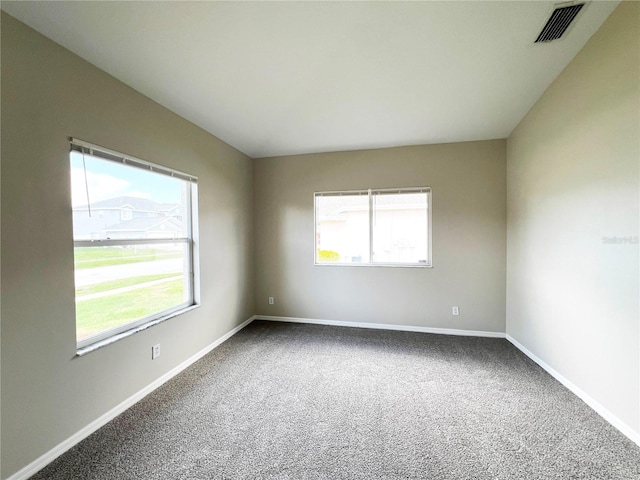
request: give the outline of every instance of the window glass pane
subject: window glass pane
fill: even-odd
[[[190,303],[191,296],[190,285],[190,269],[187,243],[99,247],[75,247],[76,315],[77,341],[81,342],[91,337],[186,303]]]
[[[74,247],[76,301],[76,334],[78,345],[82,347],[190,306],[194,304],[191,225],[191,205],[192,185],[186,180],[155,171],[152,164],[146,169],[73,151],[70,153]]]
[[[188,190],[186,181],[161,174],[102,159],[73,151],[71,155],[71,168],[74,240],[135,239],[162,238],[166,239],[183,238],[188,237],[188,223],[185,216],[189,213],[186,209]]]
[[[372,261],[376,263],[419,263],[428,264],[428,197],[428,193],[395,193],[373,192],[373,256]]]
[[[316,220],[316,263],[369,263],[369,202],[368,195],[345,194],[334,196],[315,196]]]

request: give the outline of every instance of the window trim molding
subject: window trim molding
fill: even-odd
[[[313,254],[314,266],[345,267],[364,267],[409,268],[433,268],[432,247],[432,215],[433,191],[432,187],[426,186],[421,187],[379,188],[346,190],[326,191],[313,192],[314,228],[314,249]],[[375,262],[371,260],[373,253],[373,199],[375,194],[394,194],[411,193],[427,193],[427,245],[428,263],[406,263],[384,262]],[[318,224],[317,217],[316,198],[326,196],[341,196],[344,195],[367,195],[369,208],[368,212],[369,216],[369,261],[365,263],[357,263],[331,262],[321,263],[317,261],[317,244]]]
[[[147,171],[164,174],[171,177],[175,177],[193,183],[197,183],[198,177],[178,170],[163,166],[101,146],[84,141],[73,137],[69,137],[70,147],[70,151],[76,151],[80,153],[88,154],[102,159],[121,163],[125,165],[142,169]]]
[[[145,323],[138,325],[122,332],[116,333],[102,339],[95,341],[84,346],[76,346],[76,357],[80,357],[123,339],[171,319],[172,318],[200,307],[200,303],[195,303],[178,311],[167,313],[154,319],[150,320]]]

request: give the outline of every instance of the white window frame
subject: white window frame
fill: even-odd
[[[192,175],[162,166],[100,146],[74,138],[70,138],[70,151],[75,151],[93,156],[98,158],[156,173],[160,173],[186,181],[188,205],[184,205],[183,220],[186,224],[187,236],[167,239],[116,239],[94,240],[73,240],[74,247],[99,247],[122,246],[176,244],[185,244],[188,258],[186,262],[187,270],[184,274],[188,276],[187,289],[187,301],[172,307],[112,329],[80,341],[76,341],[79,356],[174,317],[199,306],[199,270],[197,266],[198,252],[197,231],[197,177]]]
[[[313,202],[314,210],[314,265],[319,266],[348,267],[387,267],[420,268],[433,268],[432,251],[432,187],[404,187],[402,188],[386,188],[355,190],[328,191],[314,192],[314,198]],[[427,197],[427,262],[423,263],[395,262],[377,262],[373,260],[374,214],[375,214],[373,202],[374,195],[378,193],[387,194],[398,193],[396,194],[426,193]],[[368,261],[348,263],[349,262],[318,262],[317,233],[318,235],[318,209],[316,199],[323,196],[339,196],[342,195],[368,195],[369,231],[369,257]]]

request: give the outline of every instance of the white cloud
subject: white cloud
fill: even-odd
[[[151,199],[151,194],[148,192],[144,192],[137,190],[131,190],[133,191],[128,191],[126,194],[127,196],[145,199]]]
[[[142,193],[135,191],[129,191],[130,186],[130,182],[107,174],[97,174],[87,171],[86,184],[84,168],[71,168],[72,192],[72,206],[87,205],[87,184],[89,192],[91,203],[103,200],[124,195],[149,198]]]

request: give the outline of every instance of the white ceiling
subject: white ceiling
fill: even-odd
[[[253,157],[501,138],[506,138],[535,102],[620,2],[592,2],[587,4],[563,39],[547,44],[533,43],[556,3],[547,1],[393,2],[1,2],[2,9],[147,96]]]

